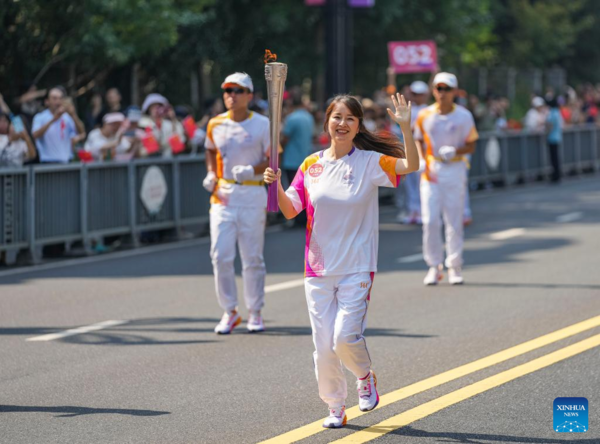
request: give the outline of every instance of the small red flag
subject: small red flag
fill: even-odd
[[[159,145],[150,127],[146,127],[144,136],[142,140],[142,143],[146,150],[148,154],[152,154],[159,151]]]
[[[83,150],[78,150],[77,153],[79,159],[82,163],[86,163],[91,162],[94,160],[92,155],[90,152]]]
[[[172,151],[173,154],[177,154],[185,150],[185,145],[181,140],[178,134],[175,134],[169,138],[169,143],[171,147]]]
[[[196,129],[197,128],[196,123],[193,117],[189,116],[184,119],[182,123],[184,128],[186,132],[187,138],[190,140],[194,137]]]

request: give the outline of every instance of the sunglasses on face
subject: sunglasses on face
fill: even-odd
[[[449,87],[447,87],[437,86],[436,89],[439,92],[448,92],[453,90],[453,88]]]
[[[227,87],[229,88],[224,88],[223,91],[228,94],[232,94],[233,93],[238,94],[242,94],[246,92],[247,91],[243,88],[239,87],[232,88],[234,87]]]

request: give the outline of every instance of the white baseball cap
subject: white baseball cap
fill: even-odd
[[[434,77],[433,84],[434,87],[438,85],[439,84],[445,84],[450,87],[452,88],[456,88],[458,87],[458,83],[457,78],[454,74],[446,72],[440,72]]]
[[[116,123],[120,123],[124,121],[125,117],[122,113],[118,112],[112,112],[114,113],[109,113],[104,116],[102,121],[107,124]]]
[[[425,82],[419,80],[411,83],[410,88],[411,92],[415,94],[424,94],[428,92],[429,91],[429,87],[428,86]]]
[[[231,84],[238,85],[242,87],[246,88],[251,92],[253,92],[253,85],[251,77],[247,73],[237,72],[228,76],[227,76],[223,83],[222,82],[221,88],[225,88],[226,86]]]
[[[544,99],[538,96],[533,98],[531,103],[533,107],[540,107],[545,105],[545,103]]]
[[[168,105],[168,101],[165,97],[160,94],[156,93],[150,93],[145,99],[142,106],[142,112],[147,112],[151,105],[155,104]]]

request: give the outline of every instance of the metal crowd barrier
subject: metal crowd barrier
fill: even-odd
[[[0,170],[0,253],[4,253],[4,263],[13,264],[19,251],[28,250],[34,263],[41,260],[43,247],[49,244],[82,242],[86,251],[91,251],[92,242],[105,236],[130,235],[134,246],[138,246],[141,233],[168,229],[180,236],[185,225],[208,224],[209,196],[201,184],[206,172],[203,155],[191,155],[167,159],[147,159],[124,163],[73,164],[67,165],[38,165],[28,168]],[[545,133],[482,133],[471,161],[469,180],[471,187],[506,186],[542,179],[548,176],[551,170]],[[600,128],[591,125],[566,129],[560,151],[563,174],[578,174],[600,170]],[[393,197],[393,189],[381,189],[380,198]]]
[[[491,183],[498,183],[505,186],[542,179],[548,176],[552,171],[546,139],[546,134],[522,132],[517,133],[495,132],[481,133],[477,146],[476,151],[472,157],[469,179],[473,189],[479,186],[485,186]],[[600,168],[600,128],[594,125],[584,125],[564,129],[563,142],[559,147],[561,166],[563,174],[580,174],[587,171],[597,172]]]
[[[0,252],[4,252],[4,263],[13,265],[20,250],[29,250],[33,263],[41,261],[43,247],[52,244],[82,242],[86,251],[90,252],[92,242],[105,236],[130,235],[134,245],[138,246],[140,233],[170,229],[180,236],[184,226],[208,224],[209,196],[202,186],[202,181],[206,174],[206,169],[203,156],[194,155],[177,157],[172,159],[147,159],[124,163],[71,164],[67,165],[36,165],[29,168],[0,170]]]

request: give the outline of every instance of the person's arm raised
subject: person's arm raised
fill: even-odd
[[[393,112],[389,107],[387,110],[392,120],[399,124],[403,134],[406,155],[406,159],[397,159],[395,167],[395,172],[399,175],[409,174],[419,169],[419,156],[412,132],[411,125],[411,102],[407,102],[403,95],[399,94],[391,97],[395,109]]]

